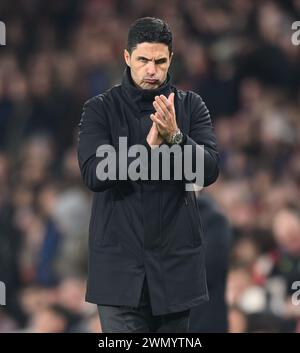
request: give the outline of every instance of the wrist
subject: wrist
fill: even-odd
[[[167,141],[168,144],[171,145],[177,144],[178,145],[183,145],[185,143],[186,139],[186,135],[178,128],[171,136],[168,136]]]
[[[179,128],[177,128],[177,129],[166,136],[165,139],[167,143],[171,143],[172,139],[175,133],[176,134],[178,132]]]

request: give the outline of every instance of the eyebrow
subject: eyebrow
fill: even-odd
[[[155,61],[156,64],[161,63],[165,63],[167,60],[167,58],[165,57],[157,59]],[[142,60],[151,61],[151,59],[145,58],[147,57],[139,56],[138,55],[137,60]]]

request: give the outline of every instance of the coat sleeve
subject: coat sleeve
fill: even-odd
[[[204,186],[207,186],[215,182],[219,174],[219,157],[217,149],[216,139],[209,112],[205,104],[200,96],[193,92],[191,92],[191,102],[190,133],[187,135],[185,145],[189,145],[192,146],[192,165],[195,167],[197,155],[195,150],[201,146],[204,146]]]
[[[117,182],[113,180],[102,181],[98,180],[96,174],[96,170],[98,162],[98,158],[96,156],[96,151],[99,145],[104,144],[110,144],[111,140],[107,125],[105,121],[105,117],[98,106],[101,102],[101,98],[94,97],[85,102],[79,125],[78,144],[77,150],[79,166],[82,178],[88,188],[93,191],[102,191],[114,185]]]
[[[99,157],[96,152],[99,147],[105,145],[113,146],[110,128],[109,124],[104,113],[102,95],[94,97],[85,102],[79,126],[77,153],[79,166],[82,178],[85,184],[91,191],[100,192],[108,189],[114,186],[118,183],[123,183],[130,179],[127,173],[126,180],[119,180],[118,175],[119,177],[119,151],[115,150],[116,154],[116,179],[109,178],[102,180],[98,178],[96,173],[98,164],[106,157]],[[148,144],[146,138],[144,138],[139,142],[146,147],[148,154],[151,153],[151,148]],[[127,156],[127,163],[124,169],[128,170],[129,165],[137,158]]]

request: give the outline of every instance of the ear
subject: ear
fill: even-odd
[[[170,55],[170,65],[173,57],[173,51]]]
[[[127,49],[124,49],[124,59],[127,65],[130,67],[130,55]]]

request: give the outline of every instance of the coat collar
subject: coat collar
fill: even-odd
[[[132,79],[129,66],[126,65],[126,69],[124,71],[122,81],[122,87],[125,91],[129,97],[137,106],[140,111],[147,110],[155,110],[152,104],[156,95],[164,94],[167,98],[172,91],[172,87],[171,83],[172,79],[170,74],[167,72],[167,77],[164,83],[159,87],[155,89],[144,89],[136,87]]]

